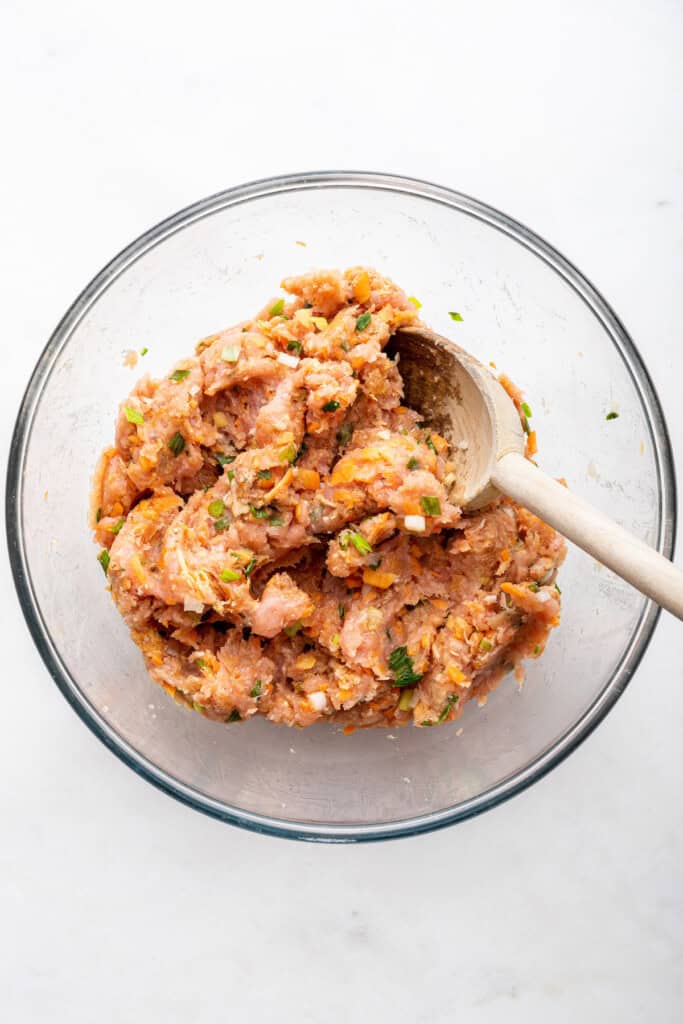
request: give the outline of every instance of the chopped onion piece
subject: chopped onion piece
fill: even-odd
[[[202,614],[204,610],[204,606],[202,602],[191,598],[185,598],[183,607],[186,612],[194,612],[200,614]]]
[[[312,705],[315,710],[320,711],[325,710],[327,703],[327,699],[325,693],[321,691],[315,691],[307,695],[309,703]]]
[[[299,360],[297,357],[284,352],[280,352],[277,356],[277,361],[282,364],[291,368],[295,368],[298,366]]]
[[[404,519],[404,523],[406,530],[413,532],[424,532],[426,528],[426,521],[424,516],[420,515],[406,515]]]

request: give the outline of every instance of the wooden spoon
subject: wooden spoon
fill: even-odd
[[[407,404],[419,410],[436,430],[448,439],[458,462],[457,478],[452,491],[452,500],[468,510],[483,507],[502,492],[522,504],[633,586],[683,620],[683,573],[663,556],[536,467],[524,457],[525,437],[515,405],[490,370],[454,343],[423,326],[403,328],[391,339],[387,352],[398,352]]]

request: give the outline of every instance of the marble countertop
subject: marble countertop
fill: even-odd
[[[80,723],[54,686],[32,645],[14,594],[3,537],[0,628],[7,659],[0,750],[0,989],[7,1022],[208,1024],[217,1020],[280,1021],[521,1022],[680,1020],[682,997],[682,625],[665,615],[629,689],[599,729],[562,765],[524,794],[478,819],[417,839],[354,848],[304,845],[248,834],[201,816],[157,792],[112,757]],[[4,154],[2,227],[3,331],[2,474],[18,401],[30,371],[58,318],[93,273],[140,231],[195,199],[243,181],[287,171],[340,166],[392,171],[448,184],[505,210],[550,240],[588,275],[620,314],[651,371],[665,410],[679,466],[683,463],[683,425],[680,281],[683,262],[682,6],[676,2],[466,3],[425,0],[409,14],[391,3],[230,5],[198,1],[190,7],[125,1],[105,10],[74,0],[58,4],[4,5],[0,35]]]

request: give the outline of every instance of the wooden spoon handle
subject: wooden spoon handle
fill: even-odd
[[[499,459],[492,474],[492,480],[497,489],[513,498],[536,514],[581,548],[678,618],[683,620],[683,573],[659,553],[621,527],[607,516],[545,474],[520,454],[515,452],[506,454]]]

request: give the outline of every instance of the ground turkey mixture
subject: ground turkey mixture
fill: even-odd
[[[115,446],[102,453],[94,488],[93,525],[114,600],[144,656],[149,673],[170,695],[210,718],[233,723],[260,714],[280,724],[307,726],[324,719],[352,726],[437,725],[458,717],[471,697],[480,700],[526,657],[538,657],[559,617],[560,595],[554,579],[565,552],[561,537],[528,511],[505,498],[480,512],[463,514],[449,496],[455,468],[447,442],[402,403],[400,367],[382,351],[392,333],[417,321],[417,302],[372,269],[355,268],[345,271],[319,271],[282,281],[289,299],[273,298],[256,317],[205,339],[162,380],[141,379],[119,410]]]

